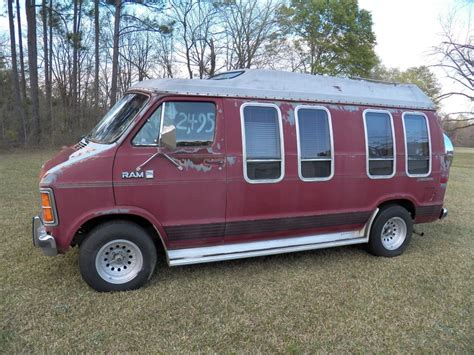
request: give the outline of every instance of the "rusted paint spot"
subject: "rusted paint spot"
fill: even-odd
[[[237,159],[236,158],[235,156],[229,156],[226,158],[229,165],[231,166],[235,164]]]

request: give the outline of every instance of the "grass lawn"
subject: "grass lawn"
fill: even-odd
[[[41,351],[54,352],[221,352],[395,352],[474,352],[474,149],[463,149],[456,152],[447,194],[446,204],[450,213],[446,220],[417,227],[426,234],[423,238],[415,235],[407,251],[398,258],[377,258],[366,253],[362,247],[349,247],[184,267],[170,268],[161,263],[152,279],[145,288],[132,292],[109,294],[97,294],[82,281],[78,268],[78,250],[53,258],[45,257],[32,247],[30,219],[38,210],[38,174],[40,166],[53,152],[49,151],[0,153],[0,352],[4,353]]]

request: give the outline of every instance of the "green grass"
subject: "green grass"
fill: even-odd
[[[473,302],[474,280],[474,149],[457,152],[451,174],[446,202],[450,212],[449,219],[417,227],[426,233],[424,237],[415,236],[406,252],[398,258],[375,258],[359,247],[348,247],[203,265],[169,268],[162,263],[147,286],[139,291],[110,294],[97,294],[83,282],[78,272],[78,249],[54,258],[45,257],[31,245],[30,217],[38,211],[38,172],[41,165],[53,152],[49,151],[0,154],[0,352],[63,352],[67,351],[138,352],[270,352],[289,353],[312,352],[474,352]]]

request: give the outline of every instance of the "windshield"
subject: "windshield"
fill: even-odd
[[[89,139],[95,142],[100,143],[109,144],[118,139],[131,123],[133,119],[143,106],[147,100],[147,95],[132,93],[123,96],[110,110],[95,127],[87,137]]]

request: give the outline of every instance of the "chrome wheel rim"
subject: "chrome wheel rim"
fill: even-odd
[[[407,226],[405,222],[402,218],[398,217],[392,217],[385,223],[382,229],[381,238],[382,243],[384,247],[389,250],[394,250],[398,248],[402,245],[406,238],[407,230]]]
[[[109,242],[102,247],[97,254],[95,262],[97,272],[101,278],[110,283],[117,284],[124,284],[134,279],[143,267],[143,257],[142,253],[137,245],[130,241],[122,239],[117,239]]]

